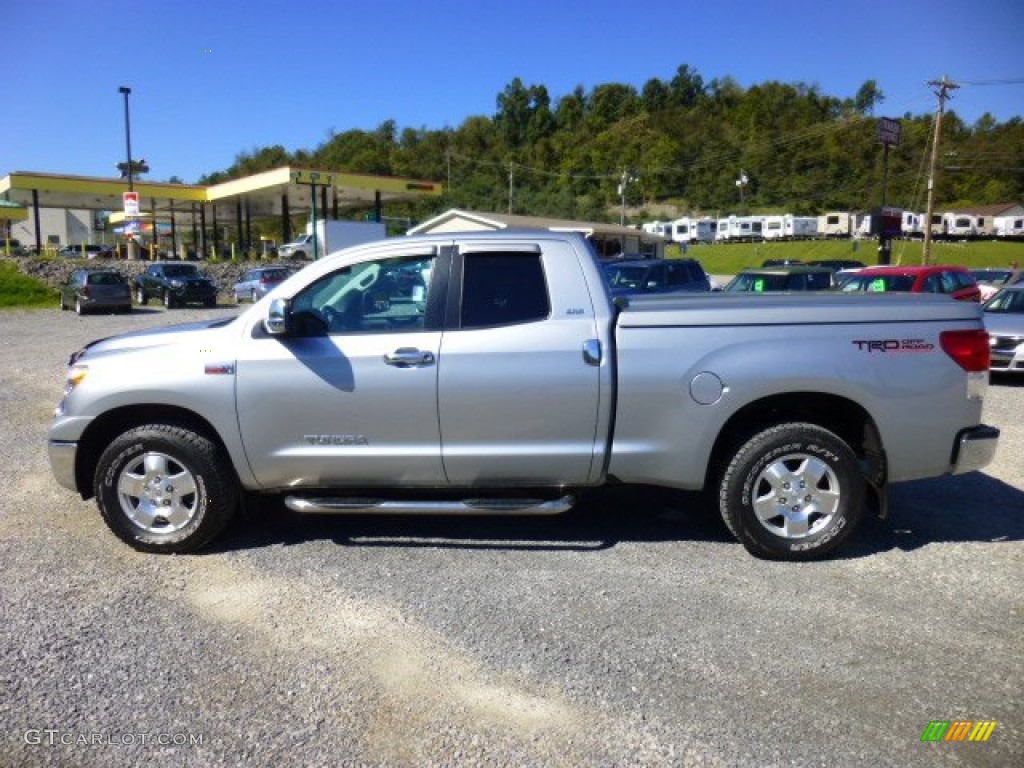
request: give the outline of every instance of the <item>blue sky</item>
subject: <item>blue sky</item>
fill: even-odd
[[[543,0],[334,1],[240,0],[0,0],[0,26],[4,31],[4,86],[0,102],[0,175],[20,170],[115,177],[114,164],[125,159],[124,103],[118,86],[130,86],[132,157],[147,159],[154,181],[176,176],[188,182],[231,165],[238,154],[278,143],[290,151],[316,148],[333,131],[373,129],[391,118],[402,128],[455,128],[471,115],[494,115],[497,95],[517,76],[527,85],[546,85],[553,102],[579,85],[588,90],[604,82],[630,83],[639,90],[651,77],[668,81],[684,63],[708,80],[730,76],[745,87],[769,80],[813,84],[827,95],[850,98],[865,81],[875,79],[886,96],[878,115],[930,114],[936,101],[927,81],[945,76],[964,82],[1024,80],[1023,0],[895,0],[809,4],[804,0],[626,2]],[[987,111],[1001,121],[1024,115],[1024,83],[963,85],[949,106],[970,124]]]

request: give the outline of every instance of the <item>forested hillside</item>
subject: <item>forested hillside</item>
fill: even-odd
[[[288,164],[444,181],[447,194],[392,213],[422,219],[450,207],[594,220],[618,220],[623,175],[630,222],[656,218],[664,203],[681,212],[717,214],[775,210],[802,213],[870,208],[880,204],[884,150],[877,140],[876,117],[900,117],[903,143],[890,151],[886,200],[890,205],[924,211],[927,166],[934,115],[887,114],[883,94],[870,79],[851,97],[824,95],[816,85],[765,82],[744,89],[729,77],[705,82],[697,72],[683,64],[671,80],[650,79],[639,92],[634,86],[612,83],[553,97],[544,85],[526,85],[517,78],[496,96],[495,114],[467,116],[459,127],[436,130],[398,126],[387,120],[374,131],[350,130],[333,134],[317,148],[290,151],[281,146],[258,147],[238,155],[230,168],[205,176],[200,183],[211,183]],[[936,203],[940,209],[1024,200],[1024,124],[1019,116],[1002,124],[987,114],[970,126],[956,116],[954,99],[943,119]],[[741,188],[736,184],[742,172],[749,181]]]

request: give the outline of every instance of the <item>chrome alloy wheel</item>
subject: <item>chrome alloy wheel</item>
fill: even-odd
[[[788,539],[798,539],[813,535],[827,526],[836,513],[840,503],[841,494],[837,475],[829,465],[815,456],[797,453],[779,457],[766,466],[756,478],[751,499],[754,513],[762,526],[774,535]]]
[[[134,525],[148,533],[165,534],[178,531],[190,523],[198,511],[200,502],[195,478],[191,472],[171,456],[157,452],[147,452],[136,457],[123,468],[117,482],[118,499],[122,510]]]

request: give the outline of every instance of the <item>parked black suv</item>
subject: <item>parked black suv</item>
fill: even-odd
[[[710,279],[697,259],[685,258],[683,259],[627,259],[608,262],[604,265],[604,271],[612,296],[643,294],[659,294],[677,292],[707,292],[711,290]]]
[[[202,274],[196,265],[177,262],[151,264],[145,272],[134,278],[134,291],[138,305],[145,305],[151,297],[159,297],[167,308],[171,308],[189,303],[200,303],[207,307],[215,307],[217,300],[217,284],[210,278]]]

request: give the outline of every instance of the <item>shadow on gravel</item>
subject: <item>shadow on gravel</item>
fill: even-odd
[[[581,552],[606,550],[623,541],[690,541],[733,542],[717,514],[706,511],[700,495],[639,486],[624,486],[587,491],[573,510],[560,516],[442,516],[304,515],[293,513],[274,499],[262,500],[244,513],[208,551],[226,551],[321,540],[332,541],[340,546],[381,547],[572,551]]]
[[[973,472],[965,475],[894,484],[891,490],[890,514],[886,520],[868,519],[839,556],[858,557],[894,549],[909,551],[932,544],[947,542],[956,543],[988,543],[1024,541],[1024,492],[982,472]]]
[[[587,491],[572,512],[556,517],[390,516],[327,516],[294,514],[276,499],[262,500],[246,512],[208,551],[220,552],[329,540],[340,546],[517,550],[590,552],[608,549],[621,542],[661,542],[684,541],[737,544],[715,511],[710,510],[701,495],[643,486],[623,486]],[[1024,492],[980,472],[959,476],[897,484],[892,487],[889,519],[866,518],[855,535],[835,557],[846,559],[864,557],[896,549],[907,551],[942,542],[998,543],[1024,540]]]
[[[1011,373],[990,372],[990,385],[995,386],[1002,386],[1010,388],[1024,388],[1024,374]]]

